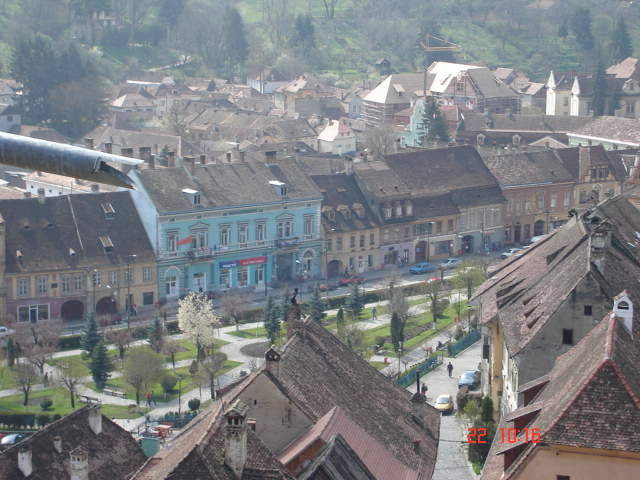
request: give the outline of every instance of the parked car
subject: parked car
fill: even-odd
[[[500,258],[503,259],[509,258],[510,257],[521,251],[521,248],[511,248],[500,254]]]
[[[337,283],[330,282],[332,283],[323,283],[318,286],[318,288],[321,292],[325,292],[335,290],[339,287]]]
[[[443,262],[438,267],[446,270],[447,269],[451,269],[456,268],[460,265],[462,264],[462,260],[458,258],[449,258]]]
[[[437,266],[428,262],[421,262],[411,266],[409,270],[411,274],[422,274],[432,272],[438,270]]]
[[[7,336],[12,335],[15,333],[15,330],[9,328],[4,326],[0,326],[0,338],[3,337]]]
[[[440,411],[444,414],[453,412],[454,406],[452,395],[444,394],[437,397],[434,407]]]
[[[339,281],[339,285],[342,286],[346,286],[354,284],[362,284],[365,280],[363,277],[355,276],[356,275],[348,277],[342,278]]]
[[[5,446],[7,446],[14,445],[26,437],[22,434],[11,434],[4,436],[0,441],[0,445]]]
[[[466,386],[471,390],[478,388],[480,384],[480,372],[476,370],[469,370],[464,372],[460,377],[458,383],[459,388]]]
[[[532,244],[537,242],[543,239],[547,235],[539,235],[531,238],[530,240]]]

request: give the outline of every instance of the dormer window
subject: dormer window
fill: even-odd
[[[104,213],[106,219],[109,220],[113,219],[115,216],[115,210],[111,203],[102,203],[101,206]]]
[[[269,181],[269,183],[274,189],[276,193],[277,194],[283,198],[287,198],[288,191],[287,184],[283,182],[275,180],[271,181]]]
[[[392,217],[392,209],[391,205],[387,204],[384,205],[383,212],[384,218],[388,219]]]
[[[187,198],[193,206],[197,208],[201,206],[201,196],[199,191],[193,189],[187,188],[183,188],[182,191],[187,197]]]
[[[109,236],[100,236],[99,239],[101,243],[105,253],[111,253],[113,250],[114,245],[113,244]]]
[[[76,251],[72,248],[69,248],[69,254],[70,256],[74,256],[76,255]]]
[[[402,208],[402,204],[399,202],[398,201],[395,205],[395,216],[398,217],[402,217],[403,215]]]

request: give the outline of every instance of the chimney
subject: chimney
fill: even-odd
[[[626,290],[623,290],[619,295],[614,298],[613,312],[615,316],[623,320],[623,324],[632,337],[633,335],[633,304]]]
[[[89,480],[88,451],[81,446],[74,448],[70,453],[70,480]]]
[[[420,447],[420,440],[414,440],[413,443],[414,452],[419,454],[421,450]]]
[[[156,168],[155,159],[156,156],[152,154],[149,157],[149,168],[154,169]]]
[[[281,356],[279,352],[274,348],[276,347],[272,345],[265,353],[265,358],[266,370],[276,377],[280,376],[279,375],[279,364]]]
[[[183,159],[184,162],[186,167],[190,170],[192,174],[195,174],[195,167],[196,163],[195,161],[195,157],[189,156],[184,156]]]
[[[604,274],[606,252],[607,252],[611,244],[612,228],[609,224],[601,223],[593,232],[591,235],[591,262],[594,264],[601,274]],[[591,219],[592,224],[596,223],[598,220],[596,216]]]
[[[139,159],[143,160],[144,162],[148,164],[150,159],[151,153],[151,147],[140,147],[139,150]]]
[[[31,196],[31,192],[25,191],[24,194],[24,198],[31,198],[32,194]]]
[[[38,199],[38,203],[42,205],[46,204],[45,203],[45,189],[43,188],[39,188],[37,189]]]
[[[99,184],[95,183],[93,184],[91,184],[91,191],[92,193],[96,193],[100,191],[100,187]]]
[[[102,419],[101,408],[100,404],[90,405],[88,412],[88,420],[89,426],[94,433],[94,434],[99,435],[102,431]]]
[[[304,325],[304,321],[302,317],[301,307],[295,303],[291,303],[288,308],[287,317],[287,338],[291,338],[296,332],[303,330]]]
[[[85,147],[88,149],[94,150],[94,139],[92,138],[86,138],[84,139]]]
[[[418,390],[410,399],[412,410],[412,417],[415,422],[424,427],[424,414],[425,416],[424,406],[426,403],[426,397]]]
[[[200,158],[200,164],[204,165],[205,163],[206,165],[206,155],[202,154],[204,155],[200,155],[199,160]]]
[[[129,147],[124,147],[126,148],[121,148],[121,155],[125,157],[133,158],[134,149]]]
[[[167,164],[168,168],[175,168],[176,164],[176,156],[175,152],[171,151],[169,151],[167,157]]]
[[[225,443],[224,452],[225,464],[232,469],[237,478],[241,479],[247,456],[247,414],[249,407],[238,399],[225,411],[224,416],[226,421],[225,430]]]
[[[590,154],[591,150],[590,147],[584,147],[580,146],[578,154],[579,154],[579,177],[578,181],[583,183],[585,175],[589,172],[591,163],[590,158]]]
[[[353,158],[349,156],[345,156],[344,159],[344,169],[346,174],[349,175],[353,174]]]
[[[20,470],[24,477],[29,477],[33,471],[32,458],[32,449],[28,446],[24,446],[19,449],[18,454],[18,469]]]
[[[54,448],[58,453],[62,453],[62,438],[59,436],[55,436],[53,440],[53,444]]]
[[[111,154],[113,151],[113,143],[109,142],[105,142],[104,144],[104,148],[105,152]]]

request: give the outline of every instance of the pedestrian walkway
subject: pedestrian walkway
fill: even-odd
[[[433,480],[472,480],[477,478],[467,459],[467,427],[462,419],[455,413],[441,416],[440,439],[438,449],[438,453]],[[474,370],[478,369],[482,353],[481,342],[476,342],[457,357],[453,358],[444,357],[444,363],[428,373],[421,378],[421,384],[426,385],[428,389],[427,394],[427,401],[433,405],[438,395],[445,394],[451,394],[455,400],[458,389],[458,378],[466,370]],[[449,377],[446,366],[450,361],[453,366],[452,376]],[[416,383],[406,388],[413,394],[416,390]]]

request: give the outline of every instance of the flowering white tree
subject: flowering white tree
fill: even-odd
[[[177,317],[180,330],[196,345],[198,362],[203,359],[205,349],[213,346],[215,338],[215,330],[218,326],[218,318],[214,311],[210,302],[205,295],[193,292],[190,292],[184,299],[180,300]]]

